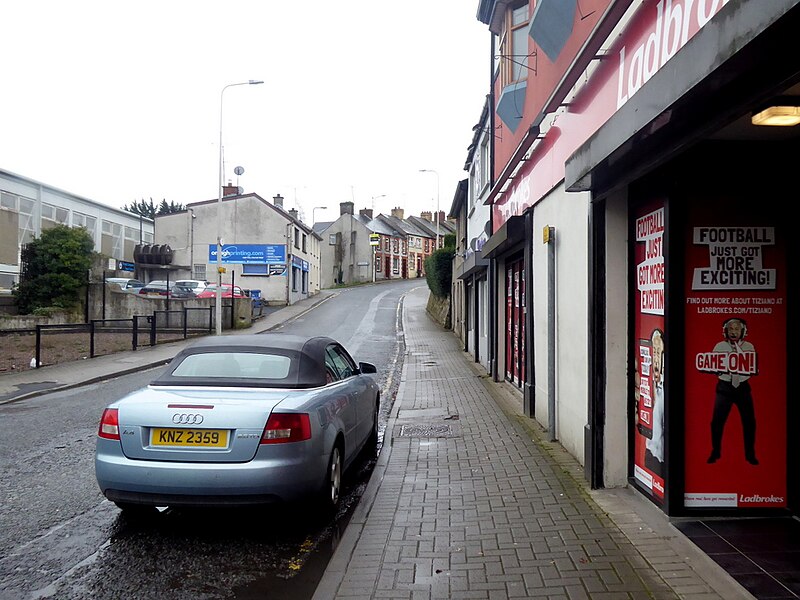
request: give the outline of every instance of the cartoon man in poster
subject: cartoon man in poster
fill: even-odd
[[[723,340],[717,343],[711,353],[700,354],[697,358],[699,370],[717,374],[718,378],[711,428],[712,451],[706,462],[712,464],[718,461],[721,457],[723,431],[732,407],[736,404],[740,417],[743,431],[745,459],[752,465],[759,465],[755,451],[755,438],[756,424],[753,399],[749,382],[750,376],[757,374],[757,355],[753,344],[745,339],[747,332],[747,325],[744,319],[735,317],[726,320],[723,324]]]
[[[653,406],[652,411],[653,422],[652,431],[652,437],[646,440],[645,467],[659,476],[663,476],[664,444],[664,378],[663,374],[664,354],[664,344],[663,333],[660,329],[656,329],[651,333]]]
[[[637,429],[645,439],[644,467],[658,476],[663,476],[664,448],[664,355],[665,347],[663,330],[656,328],[651,332],[649,343],[643,349],[641,366],[637,360],[634,393],[636,403]]]

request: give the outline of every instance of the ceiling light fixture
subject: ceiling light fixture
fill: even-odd
[[[753,114],[751,120],[752,124],[758,126],[794,126],[800,124],[800,97],[785,97],[776,99],[768,106]]]

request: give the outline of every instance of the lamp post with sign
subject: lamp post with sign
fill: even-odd
[[[216,281],[217,285],[216,292],[215,310],[216,326],[216,335],[222,335],[222,274],[224,271],[222,264],[222,195],[223,173],[223,137],[222,130],[223,107],[224,91],[230,87],[245,85],[254,85],[263,84],[264,82],[260,80],[249,80],[247,81],[229,84],[224,86],[220,93],[219,144],[218,177],[217,224],[217,241],[216,258],[217,276]]]
[[[376,281],[376,255],[377,247],[380,243],[380,238],[379,234],[375,233],[371,233],[369,236],[370,244],[372,247],[372,282],[375,283]]]

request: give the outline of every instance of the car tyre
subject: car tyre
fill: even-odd
[[[375,406],[373,416],[373,422],[369,437],[367,441],[367,446],[370,448],[374,448],[377,446],[379,437],[379,418],[380,402],[379,397],[376,397]]]
[[[340,444],[336,444],[332,449],[323,486],[320,492],[319,502],[323,510],[328,513],[334,512],[338,506],[341,494],[342,484],[342,480],[343,462]]]

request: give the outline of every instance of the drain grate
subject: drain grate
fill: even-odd
[[[405,424],[400,427],[399,437],[454,437],[458,435],[450,424],[419,425],[417,424]]]

